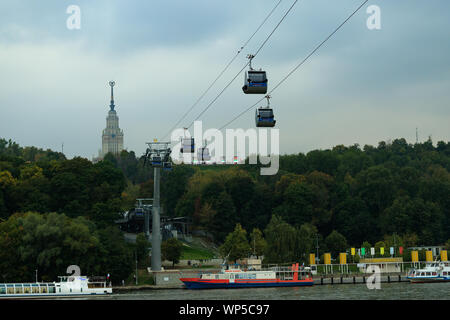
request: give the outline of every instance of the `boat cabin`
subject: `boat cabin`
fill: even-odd
[[[47,283],[8,283],[0,284],[0,299],[5,298],[11,298],[20,296],[22,298],[37,296],[59,296],[66,295],[64,296],[90,294],[103,294],[112,293],[112,288],[108,287],[107,286],[105,281],[97,282],[90,282],[88,278],[84,276],[61,276],[59,282]]]

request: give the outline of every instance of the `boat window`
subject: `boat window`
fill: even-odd
[[[447,275],[447,272],[443,272],[443,275]]]
[[[7,288],[7,294],[14,294],[14,289],[13,285],[8,285]]]
[[[37,284],[35,286],[33,283],[32,288],[32,293],[39,293],[39,288]]]
[[[0,286],[0,294],[6,294],[6,287],[4,286]]]
[[[215,279],[219,279],[219,275],[215,275]]]
[[[431,274],[431,272],[426,272],[426,276],[430,276]]]
[[[16,294],[20,294],[23,293],[23,289],[21,285],[17,285],[15,288],[15,292]]]
[[[55,293],[56,292],[56,288],[54,286],[50,286],[48,289],[48,292],[51,293]]]
[[[432,273],[433,277],[434,276],[438,274],[435,272]]]
[[[46,286],[41,286],[40,289],[40,293],[47,293],[47,286],[45,285]]]
[[[24,293],[28,294],[31,293],[31,286],[29,285],[24,285]]]

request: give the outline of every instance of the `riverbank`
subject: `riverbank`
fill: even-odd
[[[313,276],[314,285],[327,285],[350,284],[365,284],[368,282],[372,282],[375,280],[369,277],[372,275],[363,274],[345,275],[337,275],[331,275]],[[176,289],[185,289],[184,285],[179,279],[175,278],[168,284],[159,284],[131,286],[117,286],[113,287],[113,292],[125,292],[147,290]],[[408,282],[410,281],[407,278],[406,274],[400,274],[390,274],[380,275],[379,279],[381,283]],[[174,273],[179,273],[181,277],[181,274],[178,270]],[[179,284],[176,282],[179,281]]]

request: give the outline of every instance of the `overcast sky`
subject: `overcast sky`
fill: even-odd
[[[154,0],[150,1],[132,0],[43,0],[39,1],[1,0],[0,5],[0,137],[14,140],[22,146],[33,146],[60,151],[63,142],[66,157],[82,156],[90,159],[98,154],[109,108],[109,81],[114,79],[116,108],[124,134],[124,147],[141,155],[145,150],[147,142],[163,136],[194,103],[260,24],[279,0]],[[273,94],[271,102],[280,132],[280,150],[282,154],[330,148],[339,144],[377,145],[379,141],[402,137],[414,144],[416,126],[421,142],[431,135],[434,142],[450,139],[450,0],[372,0]],[[363,0],[300,0],[253,61],[253,66],[267,71],[269,87],[275,85],[305,57],[354,10]],[[283,0],[275,12],[213,88],[180,125],[185,127],[200,113],[246,63],[246,54],[255,52],[294,1]],[[201,118],[204,129],[220,127],[259,100],[260,96],[242,94],[243,74],[232,84]],[[365,10],[370,5],[378,5],[381,10],[381,30],[368,30],[366,23],[370,15]],[[68,30],[66,22],[70,15],[66,11],[70,5],[78,5],[81,10],[81,29]],[[254,109],[227,127],[245,129],[254,127]]]

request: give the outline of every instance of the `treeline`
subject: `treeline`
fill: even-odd
[[[124,236],[118,229],[114,222],[127,204],[126,190],[128,181],[121,170],[116,168],[110,161],[101,161],[94,164],[89,160],[77,157],[68,161],[62,153],[30,147],[23,148],[14,142],[0,139],[0,282],[23,281],[30,281],[34,279],[36,269],[40,279],[54,281],[58,275],[66,275],[67,266],[74,264],[80,266],[82,273],[88,275],[102,275],[111,274],[113,282],[119,282],[126,279],[133,269],[135,248],[124,241]]]
[[[330,150],[316,150],[303,154],[280,156],[280,170],[276,176],[260,176],[258,165],[228,165],[200,166],[178,165],[171,172],[162,174],[161,195],[165,213],[171,216],[184,216],[193,218],[195,228],[208,234],[220,245],[238,223],[246,230],[265,229],[274,214],[296,229],[307,223],[317,229],[319,245],[326,246],[325,239],[334,231],[344,236],[348,245],[358,247],[365,241],[375,244],[394,234],[404,237],[412,245],[424,245],[441,244],[450,238],[450,143],[439,141],[435,147],[430,139],[422,143],[408,144],[405,139],[397,139],[391,142],[380,142],[376,147],[368,145],[336,146]],[[129,159],[130,153],[122,153],[120,159]],[[146,188],[152,193],[151,178]],[[118,164],[125,174],[128,170]]]
[[[54,212],[42,214],[31,212],[17,213],[0,223],[0,273],[2,282],[34,281],[37,269],[39,281],[56,281],[58,276],[67,275],[66,271],[69,265],[79,265],[82,275],[93,276],[105,276],[110,272],[112,283],[120,283],[128,278],[129,274],[133,271],[134,252],[132,247],[124,241],[122,233],[114,226],[100,228],[84,217],[70,218],[63,214],[59,214]]]
[[[212,165],[202,166],[176,165],[171,172],[162,172],[161,189],[161,201],[165,215],[192,217],[194,230],[209,237],[219,245],[223,245],[238,224],[244,230],[260,232],[267,244],[266,258],[272,262],[296,261],[319,245],[321,255],[325,252],[338,253],[345,248],[384,243],[408,246],[444,244],[450,237],[450,144],[440,141],[435,147],[430,140],[412,145],[400,138],[391,143],[381,142],[376,146],[337,146],[330,150],[316,150],[303,154],[280,156],[280,171],[275,176],[260,176],[258,165]],[[65,274],[63,266],[80,257],[87,271],[97,272],[96,264],[107,274],[107,260],[116,254],[122,258],[121,271],[113,271],[122,275],[132,270],[134,249],[124,243],[123,236],[119,231],[111,231],[120,212],[133,208],[136,197],[153,197],[153,169],[131,151],[122,151],[119,156],[107,155],[103,161],[95,163],[79,157],[68,160],[61,153],[29,147],[22,148],[10,140],[0,140],[0,247],[13,249],[14,254],[3,254],[0,266],[0,276],[20,271],[19,266],[27,266],[14,281],[27,280],[35,268],[46,271],[48,276],[53,275],[46,261],[57,267],[54,272]],[[77,238],[77,232],[66,231],[57,236],[51,233],[60,228],[64,230],[81,229],[80,234],[90,234],[91,239]],[[49,252],[45,251],[46,243],[60,243]],[[37,230],[23,227],[32,225],[36,219]],[[106,232],[115,240],[105,240]],[[117,247],[107,246],[107,242],[116,243]],[[75,245],[67,245],[73,240]]]
[[[320,248],[330,247],[333,241],[325,241],[330,235],[342,237],[346,246],[359,247],[366,241],[372,244],[386,241],[396,235],[398,244],[401,238],[409,245],[437,245],[445,243],[450,237],[450,143],[438,142],[436,148],[430,139],[423,143],[409,144],[403,139],[396,139],[392,143],[380,142],[377,147],[369,146],[337,146],[330,150],[317,150],[304,154],[280,156],[280,170],[276,176],[259,176],[259,167],[249,165],[192,167],[188,166],[175,166],[172,172],[164,177],[162,198],[165,202],[167,213],[171,215],[192,217],[195,228],[205,231],[220,245],[239,223],[244,230],[265,230],[274,216],[296,230],[307,229],[313,238],[308,243],[317,241]]]

